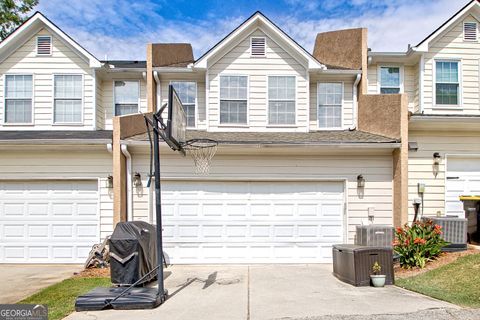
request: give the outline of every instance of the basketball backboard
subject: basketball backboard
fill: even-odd
[[[185,112],[181,101],[172,85],[169,85],[168,100],[168,117],[166,127],[166,141],[173,150],[182,150],[182,145],[184,145],[186,141],[186,135],[185,135],[187,120]]]

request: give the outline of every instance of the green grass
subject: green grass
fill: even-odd
[[[47,304],[48,306],[49,319],[52,320],[61,319],[74,311],[74,305],[77,296],[85,293],[96,287],[111,287],[110,277],[97,277],[91,278],[73,277],[52,285],[25,299],[17,303],[32,304]]]
[[[396,280],[396,285],[407,289],[462,306],[467,307],[480,308],[480,254],[474,254],[462,257],[451,263],[417,276]]]

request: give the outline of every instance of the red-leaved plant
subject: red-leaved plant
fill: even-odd
[[[392,244],[395,252],[400,255],[400,265],[404,268],[408,268],[415,267],[424,268],[427,262],[432,260],[441,254],[441,248],[448,244],[442,237],[442,226],[434,224],[432,220],[429,219],[424,222],[414,222],[410,228],[406,223],[404,227],[397,227],[395,234],[395,238]]]

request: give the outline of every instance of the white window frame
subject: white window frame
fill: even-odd
[[[382,87],[381,82],[381,69],[384,68],[399,68],[399,91],[398,95],[404,93],[404,67],[403,65],[393,64],[382,64],[377,66],[377,93],[382,95],[381,90]],[[393,87],[384,87],[387,88],[395,88]]]
[[[118,116],[116,115],[115,100],[116,102],[115,95],[115,83],[116,81],[133,82],[137,82],[138,86],[138,91],[137,108],[137,112],[141,111],[140,110],[141,92],[141,81],[138,79],[125,79],[121,78],[123,79],[113,79],[112,84],[112,89],[113,95],[112,93],[113,98],[112,105],[112,113],[113,117]]]
[[[193,127],[188,126],[188,120],[187,123],[187,128],[190,129],[196,129],[198,126],[198,120],[199,116],[198,113],[198,84],[196,80],[170,80],[169,84],[171,84],[174,82],[188,82],[195,83],[195,126]]]
[[[478,31],[479,33],[478,27],[478,23],[475,21],[464,21],[462,27],[463,25],[462,33],[462,37],[464,42],[478,42]],[[465,24],[467,23],[474,23],[476,26],[476,38],[475,40],[471,40],[465,39]]]
[[[266,126],[269,127],[286,127],[284,128],[293,127],[297,127],[298,125],[298,79],[296,75],[278,74],[271,74],[266,76],[266,92],[267,96],[266,113],[266,117],[267,121]],[[269,91],[269,77],[294,77],[295,79],[295,99],[295,122],[292,124],[270,124],[269,114],[269,104],[270,100]],[[278,100],[281,101],[287,101],[285,100]]]
[[[342,81],[318,81],[317,84],[316,91],[317,89],[316,96],[316,113],[317,130],[325,131],[334,130],[343,130],[344,126],[344,103],[345,97],[344,86],[344,82]],[[339,127],[321,127],[320,128],[318,114],[319,116],[318,108],[319,110],[319,94],[320,92],[319,87],[321,83],[340,83],[341,85],[341,91],[342,95],[341,102],[341,110],[340,114],[341,118],[341,126]]]
[[[7,73],[3,75],[3,114],[2,125],[5,126],[29,126],[34,125],[35,119],[34,119],[35,93],[34,88],[35,90],[35,75],[32,73]],[[32,121],[28,123],[22,123],[6,122],[6,99],[7,101],[6,94],[6,76],[9,76],[7,75],[11,75],[13,76],[17,75],[21,75],[23,76],[28,75],[32,76],[32,106],[31,110],[32,114],[31,117]]]
[[[52,111],[51,116],[52,126],[80,126],[84,124],[84,119],[85,105],[84,107],[85,100],[84,96],[85,88],[84,74],[74,73],[53,73],[52,76],[51,87],[52,85]],[[81,96],[81,122],[55,122],[55,76],[81,76],[82,89]],[[95,118],[93,121],[96,122]]]
[[[36,56],[51,56],[53,53],[53,37],[50,35],[37,35],[35,39],[36,39],[35,46],[35,48]],[[42,54],[38,53],[38,38],[40,37],[46,37],[50,38],[50,52],[47,54]]]
[[[250,39],[250,57],[253,58],[266,58],[267,54],[266,55],[267,47],[267,38],[264,36],[251,36]],[[255,38],[264,39],[264,43],[265,47],[264,48],[264,55],[252,55],[252,46],[253,38]]]
[[[250,114],[249,110],[250,102],[250,76],[245,74],[229,73],[222,73],[218,74],[218,126],[221,127],[248,127],[250,122]],[[243,123],[221,123],[220,119],[221,115],[221,93],[220,95],[221,89],[221,77],[223,76],[239,76],[246,77],[247,79],[247,95],[246,99],[247,103],[246,109],[247,107],[246,114],[247,120],[245,124]],[[243,101],[243,99],[241,100],[237,100],[239,101]],[[237,99],[232,99],[235,100]]]
[[[461,58],[433,58],[432,73],[432,77],[433,81],[432,86],[432,94],[433,108],[438,109],[453,109],[457,110],[463,108],[463,81],[462,62]],[[456,105],[444,105],[436,103],[436,62],[458,62],[458,79],[459,85],[458,100]]]

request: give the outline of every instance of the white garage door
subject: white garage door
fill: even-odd
[[[183,182],[163,182],[163,204],[165,249],[172,263],[266,263],[331,262],[331,244],[343,242],[344,236],[343,218],[344,214],[344,188],[342,182]]]
[[[98,181],[5,181],[0,183],[0,262],[7,263],[83,263],[93,244],[99,242],[98,191]]]
[[[446,205],[446,214],[451,215],[456,215],[460,217],[465,217],[465,213],[463,207],[463,203],[459,200],[459,196],[464,195],[480,195],[480,158],[464,157],[465,158],[453,157],[448,157],[447,162],[446,187],[445,195]]]

